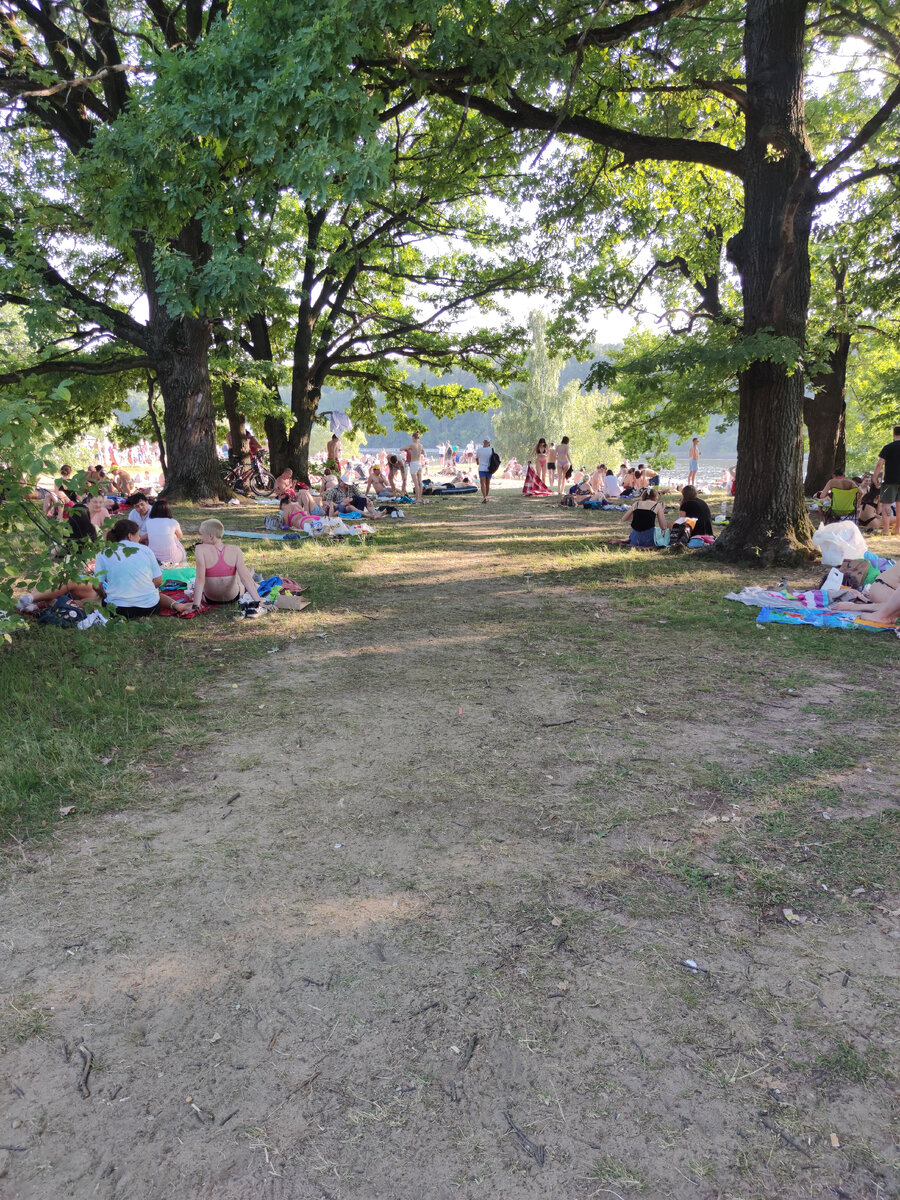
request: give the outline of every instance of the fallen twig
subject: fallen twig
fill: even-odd
[[[77,1048],[83,1060],[83,1068],[78,1081],[78,1089],[83,1098],[88,1099],[91,1094],[88,1084],[88,1078],[92,1068],[93,1062],[93,1053],[83,1044],[79,1044]]]
[[[434,1008],[439,1007],[441,1002],[437,1001],[434,1001],[410,1013],[410,1017],[416,1017]]]
[[[234,801],[240,797],[241,793],[239,791],[233,795],[227,800],[225,802],[226,805],[231,805]]]
[[[765,1128],[772,1132],[782,1139],[785,1143],[808,1158],[813,1158],[807,1149],[798,1143],[776,1126],[765,1119],[761,1117],[761,1122]]]
[[[475,1049],[479,1042],[479,1038],[477,1034],[473,1034],[469,1040],[457,1065],[457,1069],[461,1072],[466,1069],[471,1059]]]
[[[579,722],[579,717],[558,721],[541,723],[543,728],[556,727]]]
[[[10,1145],[0,1145],[0,1151],[17,1152],[26,1152],[27,1147],[16,1146]]]
[[[523,1131],[516,1126],[511,1117],[509,1111],[504,1112],[510,1130],[516,1135],[517,1139],[525,1151],[534,1158],[538,1165],[543,1166],[545,1159],[545,1147],[534,1143]]]
[[[235,1110],[220,1121],[220,1127],[225,1125],[237,1114],[239,1110]]]
[[[279,1029],[274,1033],[269,1042],[267,1046],[267,1050],[270,1051],[273,1049],[278,1039],[283,1031]]]

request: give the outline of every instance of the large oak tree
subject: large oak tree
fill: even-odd
[[[476,113],[511,131],[604,147],[626,190],[629,171],[645,161],[693,164],[734,177],[741,189],[742,223],[727,249],[740,277],[744,337],[791,339],[800,357],[805,347],[810,285],[809,236],[817,211],[855,183],[894,172],[893,162],[879,158],[880,145],[895,130],[900,104],[898,14],[879,0],[838,4],[793,0],[668,0],[637,11],[629,0],[611,0],[600,8],[573,1],[546,7],[536,0],[504,5],[430,5],[417,3],[384,5],[381,42],[361,48],[358,67],[374,80],[391,79],[455,102],[463,113]],[[809,548],[809,528],[801,485],[803,376],[787,363],[760,355],[741,370],[739,384],[738,482],[733,520],[719,544],[726,552],[788,558]],[[827,66],[827,54],[848,37],[868,40],[871,81],[867,111],[821,132],[822,158],[814,160],[807,124],[805,88],[808,62],[815,55]]]

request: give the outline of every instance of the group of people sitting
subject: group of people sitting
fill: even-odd
[[[837,472],[813,498],[819,505],[823,521],[829,523],[851,518],[863,530],[872,533],[877,532],[883,523],[883,516],[880,510],[880,488],[875,482],[871,471],[862,476],[851,477],[842,472]]]
[[[110,507],[126,505],[135,492],[134,482],[125,470],[120,468],[113,470],[111,476],[100,463],[90,467],[83,472],[74,473],[70,464],[60,466],[59,476],[55,478],[45,471],[37,475],[34,482],[34,498],[40,501],[44,515],[49,519],[66,520],[75,506],[82,504],[92,495],[102,495],[110,501]]]
[[[87,602],[98,601],[115,608],[116,615],[129,619],[147,617],[166,610],[187,613],[211,604],[228,604],[246,595],[245,616],[259,612],[260,596],[240,548],[223,543],[224,526],[218,520],[210,519],[201,523],[199,530],[200,541],[194,548],[196,574],[192,601],[178,601],[161,590],[162,570],[160,562],[150,545],[143,541],[139,525],[128,517],[117,519],[106,535],[105,542],[93,560],[85,563],[85,574],[49,591],[27,594],[19,598],[18,609],[22,612],[35,612],[40,604],[68,596],[72,602],[80,606]]]
[[[663,532],[670,528],[663,504],[655,487],[643,490],[639,499],[622,516],[622,520],[631,526],[628,541],[629,545],[639,547],[649,547],[656,544],[656,528]],[[706,502],[700,499],[694,485],[686,485],[681,492],[682,497],[678,516],[672,524],[672,528],[681,525],[687,542],[693,537],[713,537],[712,515]]]
[[[650,487],[658,487],[660,477],[642,464],[634,468],[622,463],[618,475],[601,462],[590,474],[582,469],[574,473],[572,485],[561,502],[570,506],[575,505],[605,506],[608,502],[637,496]]]

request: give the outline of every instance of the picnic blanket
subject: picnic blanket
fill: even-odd
[[[273,531],[259,532],[244,530],[229,530],[227,529],[223,531],[223,537],[234,537],[248,539],[271,540],[291,541],[300,539],[303,535],[298,532],[277,532]]]
[[[728,593],[724,598],[751,606],[772,609],[789,609],[824,610],[828,608],[830,603],[827,593],[818,589],[811,589],[803,591],[793,591],[787,588],[777,589],[765,589],[758,587],[745,587],[740,593]]]
[[[809,610],[795,610],[763,607],[757,618],[757,623],[777,623],[793,625],[810,625],[823,628],[835,628],[854,631],[863,630],[874,632],[882,631],[895,632],[900,636],[900,629],[895,625],[889,625],[872,621],[868,615],[842,612],[829,612]]]
[[[212,610],[212,606],[203,602],[198,608],[183,612],[177,612],[173,609],[160,609],[159,615],[173,617],[181,619],[191,619]],[[188,602],[193,603],[194,598],[185,591],[176,587],[174,584],[169,586],[164,585],[161,589],[173,600],[180,603]]]

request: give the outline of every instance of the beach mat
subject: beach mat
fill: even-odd
[[[264,540],[278,540],[285,541],[298,540],[309,535],[294,532],[278,532],[272,531],[260,532],[244,530],[226,530],[223,531],[223,537],[234,537],[247,539]]]

